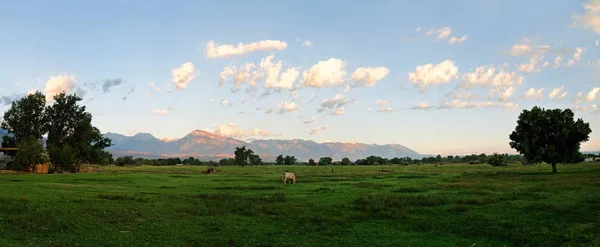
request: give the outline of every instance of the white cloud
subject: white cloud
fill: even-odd
[[[378,112],[388,113],[393,112],[396,110],[388,106],[387,107],[378,109]]]
[[[558,95],[558,99],[557,97],[558,101],[560,101],[568,94],[566,92],[562,93],[559,97]]]
[[[546,68],[545,67],[549,66],[549,62],[547,61],[545,61],[542,66],[542,67]]]
[[[46,83],[45,87],[46,101],[50,102],[54,101],[53,97],[58,94],[64,92],[68,94],[76,87],[77,81],[74,75],[70,75],[62,74],[57,76],[52,76]]]
[[[209,102],[214,102],[214,100],[215,99],[211,98],[210,97]]]
[[[316,118],[313,116],[312,118],[304,119],[303,123],[304,122],[306,124],[314,123],[316,122]]]
[[[243,138],[244,136],[244,131],[238,128],[236,124],[232,123],[228,124],[226,124],[217,126],[211,131],[215,134],[224,136],[228,137],[239,138]]]
[[[421,28],[422,27],[417,27],[415,30],[415,32],[420,32]]]
[[[34,88],[32,89],[31,89],[28,91],[26,93],[27,96],[33,94],[37,91],[38,91],[38,90]]]
[[[273,113],[274,110],[271,108],[267,109],[265,112],[266,114],[270,114]]]
[[[344,107],[341,107],[337,108],[330,114],[334,116],[341,115],[345,114],[345,110]]]
[[[409,108],[412,110],[429,110],[433,107],[429,106],[426,102],[423,102],[419,103]]]
[[[600,41],[598,40],[596,40],[595,43],[596,46],[599,46],[600,45]]]
[[[244,98],[240,98],[239,101],[240,103],[244,103],[245,99]]]
[[[288,69],[284,72],[280,73],[282,69],[283,65],[282,61],[273,62],[274,54],[269,56],[261,60],[260,67],[266,75],[264,87],[267,88],[272,88],[291,89],[293,86],[293,84],[299,76],[300,72],[298,68],[293,67]]]
[[[286,113],[284,112],[292,113],[297,111],[298,109],[298,105],[294,102],[282,102],[277,105],[278,113],[281,114]]]
[[[161,90],[160,88],[156,86],[154,82],[149,82],[148,85],[150,88],[156,92],[160,92]]]
[[[501,69],[496,74],[496,68],[492,67],[481,66],[481,67],[476,68],[475,72],[463,74],[463,79],[470,85],[475,85],[481,87],[505,87],[518,86],[522,84],[524,79],[522,75],[518,73],[512,72],[507,72]]]
[[[247,44],[240,43],[236,45],[228,44],[218,45],[212,40],[207,43],[206,48],[206,56],[209,58],[228,58],[233,56],[245,54],[258,51],[268,51],[272,50],[281,51],[287,49],[287,43],[277,40],[268,40],[258,41]]]
[[[575,60],[571,59],[570,58],[566,64],[564,64],[564,67],[571,67],[575,64]]]
[[[597,34],[600,34],[600,4],[598,4],[597,0],[590,0],[589,2],[581,4],[584,8],[584,15],[576,14],[572,14],[573,25],[578,26],[588,29],[590,29]]]
[[[559,55],[554,59],[553,68],[559,68],[562,61],[562,55]]]
[[[234,85],[233,88],[234,90],[240,87],[245,83],[249,83],[250,89],[255,87],[260,76],[260,72],[254,69],[257,67],[251,63],[247,63],[237,68],[233,66],[225,67],[223,71],[219,74],[219,86],[223,86],[229,77],[233,77],[233,81]]]
[[[575,61],[579,61],[583,52],[583,49],[579,47],[576,47],[573,58]]]
[[[222,99],[221,101],[221,105],[225,106],[229,106],[230,104],[228,100],[226,99]]]
[[[543,56],[539,56],[541,57],[534,57],[530,58],[529,63],[524,63],[519,65],[518,69],[523,72],[535,73],[540,72],[540,69],[536,67],[536,66],[541,59],[543,59]]]
[[[549,94],[549,98],[552,99],[555,97],[563,90],[564,86],[560,86],[562,87],[554,88]]]
[[[513,95],[516,89],[515,87],[509,86],[511,87],[506,87],[504,90],[499,93],[499,98],[498,100],[502,101],[506,101],[510,99]]]
[[[481,101],[471,102],[463,100],[455,100],[451,101],[444,101],[437,109],[461,109],[484,108],[499,107],[505,109],[509,109],[513,110],[518,108],[518,104],[511,102],[499,102],[485,101]]]
[[[450,44],[460,44],[467,40],[467,35],[465,35],[461,37],[451,37],[448,42]]]
[[[351,90],[351,86],[350,85],[346,85],[346,86],[343,91],[345,93],[349,92]]]
[[[376,82],[382,79],[389,74],[390,70],[388,68],[381,66],[382,67],[366,68],[357,68],[352,74],[351,79],[355,81],[354,86],[362,86],[369,87],[374,86]]]
[[[388,100],[377,100],[376,103],[377,106],[384,106],[388,104],[389,103]]]
[[[597,95],[600,91],[600,87],[595,87],[591,90],[589,91],[585,99],[589,102],[594,101]]]
[[[294,102],[299,98],[300,94],[296,91],[295,90],[290,92],[291,97],[291,101]]]
[[[329,128],[328,127],[326,124],[325,126],[319,127],[314,128],[310,133],[310,135],[314,135],[319,133],[320,132],[325,130]]]
[[[343,107],[349,102],[348,97],[347,97],[343,95],[339,94],[331,98],[328,98],[322,101],[318,110],[319,113],[324,112],[328,112],[333,115],[337,110],[339,114],[338,108],[342,108],[342,113],[343,111]]]
[[[312,46],[312,44],[310,40],[305,40],[307,41],[302,42],[302,46],[308,47]]]
[[[371,112],[373,110],[370,108],[366,108],[366,112]]]
[[[169,110],[168,112],[168,109],[155,109],[150,112],[154,115],[164,115],[168,114]]]
[[[529,90],[524,93],[523,97],[526,99],[532,99],[541,100],[543,97],[543,92],[544,88],[537,89],[537,90],[534,88],[530,88]]]
[[[344,77],[346,76],[346,72],[344,69],[347,63],[339,59],[333,58],[328,59],[330,60],[321,61],[314,65],[309,69],[305,70],[302,75],[302,80],[301,82],[302,86],[309,87],[320,88],[332,86],[340,86],[344,81]]]
[[[527,54],[532,51],[531,47],[527,44],[515,44],[511,49],[509,53],[510,55],[515,56]]]
[[[421,65],[417,67],[415,72],[410,72],[408,76],[409,80],[420,90],[423,91],[427,90],[428,85],[435,84],[442,84],[447,83],[454,79],[458,77],[458,68],[452,60],[446,60],[436,65],[432,64]]]
[[[437,34],[437,39],[444,39],[448,37],[452,32],[451,28],[447,27],[443,27],[443,28],[431,30],[427,32],[427,35],[430,35]]]
[[[191,62],[188,62],[183,64],[178,68],[172,70],[173,77],[173,81],[175,84],[177,89],[185,89],[190,82],[190,81],[194,79],[198,73],[194,66]]]

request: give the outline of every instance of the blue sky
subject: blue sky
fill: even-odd
[[[33,90],[51,94],[61,90],[83,93],[84,103],[94,115],[94,124],[103,131],[132,135],[138,132],[148,132],[159,138],[179,138],[196,129],[207,130],[241,139],[311,139],[318,142],[333,141],[404,145],[421,153],[462,154],[485,152],[510,152],[508,136],[515,126],[519,111],[536,105],[548,108],[570,108],[591,125],[593,132],[583,150],[600,150],[599,79],[600,7],[594,2],[565,1],[349,1],[230,1],[226,3],[203,1],[53,1],[12,1],[4,4],[0,12],[0,100],[0,112],[10,107],[4,104]],[[221,73],[226,78],[220,83]]]

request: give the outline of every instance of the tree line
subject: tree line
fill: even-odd
[[[38,91],[11,103],[11,107],[4,113],[0,127],[7,130],[9,134],[2,137],[2,147],[16,148],[20,151],[12,153],[15,157],[8,168],[16,170],[24,170],[33,169],[36,165],[50,161],[56,171],[62,171],[73,170],[76,166],[84,163],[109,164],[113,155],[103,150],[111,145],[111,140],[103,136],[98,128],[92,126],[92,114],[86,111],[86,107],[78,104],[83,99],[75,95],[67,95],[64,91],[52,97],[53,103],[46,102],[46,96]]]

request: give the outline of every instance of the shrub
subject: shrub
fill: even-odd
[[[500,154],[495,153],[492,155],[487,157],[487,163],[493,166],[504,166],[508,165],[507,160],[506,162],[505,156]]]

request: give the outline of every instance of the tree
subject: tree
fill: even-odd
[[[516,128],[509,136],[510,140],[509,145],[523,155],[528,162],[545,162],[551,164],[553,173],[557,173],[556,164],[561,163],[575,163],[580,159],[581,155],[579,151],[581,142],[588,141],[591,130],[588,123],[586,123],[581,119],[574,120],[574,113],[569,109],[546,109],[535,106],[530,110],[523,110],[518,118]]]
[[[352,162],[348,159],[350,158],[343,158],[341,161],[341,165],[352,165]]]
[[[77,105],[83,99],[75,95],[67,95],[63,92],[54,96],[55,103],[46,107],[44,116],[45,123],[45,128],[48,132],[47,145],[49,149],[62,150],[62,146],[68,145],[76,159],[75,161],[76,165],[90,161],[101,150],[111,145],[111,140],[102,136],[99,130],[91,125],[92,115],[86,111],[86,107]],[[52,162],[56,163],[52,154],[51,156]]]
[[[319,159],[318,165],[321,166],[331,165],[332,163],[332,158],[330,157],[323,157]]]
[[[442,161],[442,158],[440,154],[438,154],[435,158],[435,162],[439,162],[438,163]]]
[[[234,154],[235,156],[235,161],[236,165],[243,166],[247,165],[248,163],[248,159],[249,155],[248,151],[252,152],[252,154],[254,153],[250,150],[247,150],[245,146],[241,146],[243,147],[236,147],[235,150]]]
[[[77,160],[76,154],[73,148],[70,145],[66,144],[61,146],[53,146],[49,148],[49,152],[52,163],[57,170],[60,171],[68,170],[73,168]]]
[[[309,159],[308,165],[311,166],[316,166],[316,164],[314,160],[315,159],[310,158],[312,159]]]
[[[284,160],[284,164],[287,165],[294,165],[296,163],[297,159],[296,160],[295,156],[285,156]]]
[[[251,154],[249,157],[249,164],[253,166],[263,165],[262,161],[261,157],[259,155]]]
[[[278,155],[280,156],[277,156],[276,160],[276,164],[279,165],[283,165],[284,163],[284,159],[283,155]]]
[[[46,101],[44,95],[38,91],[17,101],[12,102],[10,109],[5,112],[3,116],[3,120],[0,126],[2,128],[13,134],[17,142],[35,140],[41,140],[43,135],[45,134],[44,123],[45,114],[44,109]]]
[[[505,155],[494,153],[493,155],[487,156],[487,158],[486,162],[491,165],[494,166],[504,166],[508,165]]]
[[[47,158],[44,153],[44,149],[42,145],[41,141],[34,139],[24,139],[26,140],[21,140],[17,146],[19,150],[16,154],[15,158],[13,162],[13,168],[24,171],[31,170],[31,171],[35,170],[36,165],[41,164],[47,162]]]

